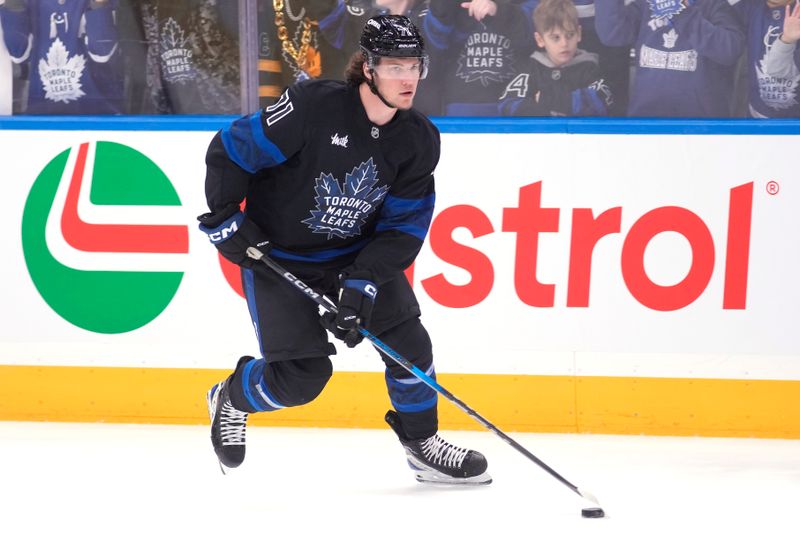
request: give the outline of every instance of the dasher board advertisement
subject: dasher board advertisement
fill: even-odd
[[[429,235],[415,264],[409,272],[433,341],[439,371],[487,374],[509,374],[800,379],[800,281],[795,273],[800,257],[796,136],[786,135],[445,134],[442,138],[442,158],[436,172],[437,205]],[[227,368],[236,356],[258,350],[235,270],[224,262],[197,227],[196,216],[207,210],[204,197],[204,155],[213,132],[69,131],[0,131],[0,151],[6,192],[0,335],[0,364]],[[366,345],[350,352],[340,345],[336,368],[357,371],[380,371],[382,363]],[[309,197],[309,212],[318,209],[317,198]]]

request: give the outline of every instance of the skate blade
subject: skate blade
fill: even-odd
[[[431,472],[417,472],[415,475],[418,482],[423,483],[446,485],[477,486],[488,485],[492,483],[492,478],[488,473],[484,473],[477,476],[466,478],[457,478],[443,475]]]

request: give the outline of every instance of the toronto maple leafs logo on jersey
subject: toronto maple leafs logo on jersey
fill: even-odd
[[[468,83],[479,81],[485,87],[498,82],[505,82],[517,74],[513,68],[514,52],[511,40],[506,36],[490,31],[479,31],[471,34],[465,43],[458,61],[456,76]]]
[[[185,84],[197,77],[197,73],[194,65],[193,52],[191,48],[192,43],[190,37],[185,36],[185,32],[171,16],[163,26],[160,43],[161,66],[163,77],[167,82]]]
[[[81,81],[86,63],[85,57],[79,53],[71,56],[64,44],[60,39],[56,37],[47,53],[46,58],[39,60],[38,69],[46,99],[51,101],[67,103],[85,96]]]
[[[651,12],[651,19],[669,19],[685,10],[685,5],[682,0],[648,0]]]
[[[314,233],[327,233],[329,239],[335,236],[343,239],[361,234],[361,229],[367,218],[380,204],[388,191],[388,185],[378,187],[377,170],[372,158],[353,168],[345,177],[343,190],[336,178],[331,174],[322,172],[316,180],[316,209],[310,210],[311,217],[301,221],[312,229]]]

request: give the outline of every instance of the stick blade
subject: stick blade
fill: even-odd
[[[591,493],[585,490],[578,488],[577,487],[577,491],[580,496],[594,504],[599,507],[600,505],[598,499]]]

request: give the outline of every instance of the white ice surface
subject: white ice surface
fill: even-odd
[[[221,475],[204,426],[166,426],[0,422],[0,455],[4,459],[0,479],[0,531],[7,532],[196,532],[247,533],[344,531],[349,532],[608,532],[623,533],[657,532],[800,531],[800,441],[780,440],[640,437],[584,435],[512,434],[521,444],[575,485],[596,495],[608,515],[605,519],[581,519],[582,498],[488,431],[441,432],[449,441],[481,450],[488,458],[494,483],[485,487],[441,487],[417,483],[406,465],[401,448],[390,430],[297,429],[250,427],[245,465],[226,476]]]

